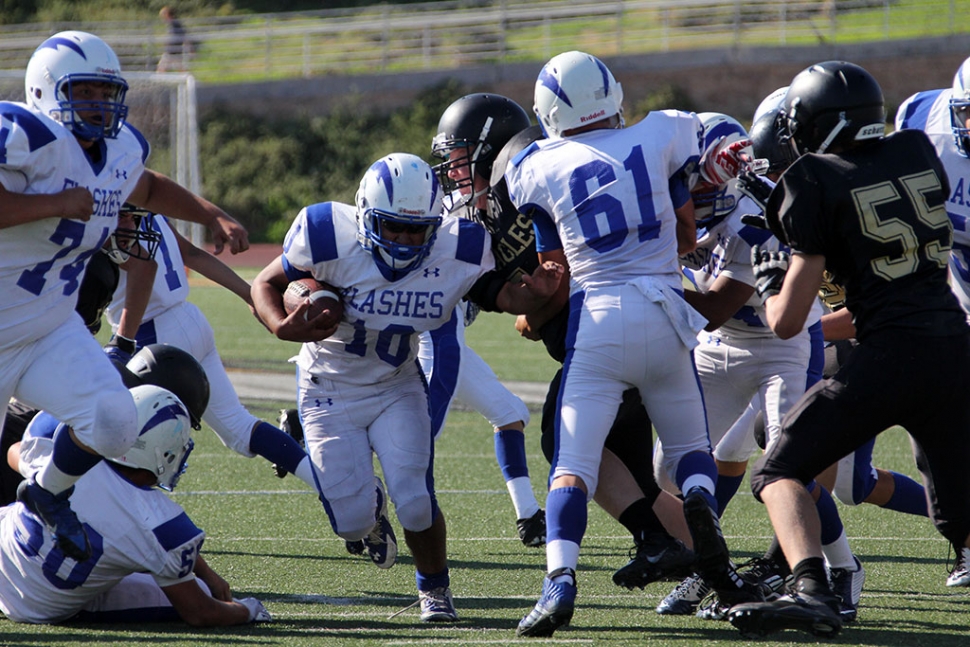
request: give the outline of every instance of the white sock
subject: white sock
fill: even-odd
[[[822,551],[829,569],[838,568],[844,568],[855,571],[855,561],[844,530],[834,542],[822,546]]]
[[[530,518],[537,513],[540,507],[534,495],[529,477],[522,477],[514,478],[505,482],[515,509],[517,519],[526,519]]]

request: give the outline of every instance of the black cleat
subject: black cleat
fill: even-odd
[[[365,547],[363,540],[352,541],[346,540],[345,543],[345,547],[348,553],[352,555],[361,555],[364,553]]]
[[[679,579],[689,575],[696,558],[695,554],[681,542],[665,533],[653,533],[637,543],[635,551],[628,563],[616,571],[612,578],[615,585],[630,589],[637,588],[642,589],[652,582],[671,577]]]
[[[303,430],[297,409],[280,409],[279,428],[300,444],[301,448],[305,449],[305,443]],[[288,473],[283,467],[274,463],[273,467],[275,474],[278,478],[284,478]]]
[[[841,629],[843,623],[837,610],[839,601],[835,595],[827,594],[814,595],[801,591],[794,591],[773,601],[748,603],[733,606],[728,613],[728,619],[740,632],[743,637],[762,637],[782,630],[793,629],[804,631],[818,637],[827,638],[835,637]]]
[[[545,545],[546,537],[546,524],[545,511],[540,508],[534,515],[528,518],[520,519],[516,522],[518,532],[520,539],[525,546],[530,547],[541,547]]]

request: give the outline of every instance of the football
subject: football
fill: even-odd
[[[333,286],[316,280],[312,278],[305,278],[290,282],[283,295],[283,303],[286,313],[290,314],[300,306],[305,300],[310,299],[311,303],[305,314],[307,319],[312,319],[325,310],[330,310],[329,321],[339,322],[343,315],[343,304],[340,297],[340,290]]]

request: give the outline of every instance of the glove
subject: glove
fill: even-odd
[[[131,359],[136,350],[136,342],[120,335],[115,334],[111,336],[108,342],[103,349],[110,359],[117,361],[124,365]]]
[[[779,294],[789,265],[789,253],[781,251],[762,251],[761,246],[756,244],[751,248],[751,259],[755,280],[756,291],[763,305],[769,297]]]
[[[737,188],[739,192],[754,201],[760,208],[762,212],[766,211],[768,199],[772,191],[773,187],[761,176],[749,171],[744,171],[738,177]],[[768,228],[767,225],[763,228]]]
[[[233,600],[246,607],[249,611],[249,622],[272,622],[272,617],[263,604],[256,598],[248,597],[250,598],[236,599]]]
[[[710,145],[704,153],[700,162],[700,172],[703,179],[708,182],[717,186],[721,186],[739,175],[754,158],[752,150],[752,143],[750,139],[741,139],[728,143],[726,138],[722,137]]]

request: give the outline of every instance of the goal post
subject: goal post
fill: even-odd
[[[186,73],[125,72],[123,75],[129,85],[126,101],[129,107],[128,121],[144,135],[151,146],[152,153],[148,161],[149,167],[163,173],[194,193],[201,195],[201,179],[198,149],[199,145],[195,77]],[[0,100],[21,102],[25,101],[24,70],[0,70]],[[173,225],[196,246],[204,247],[206,230],[203,225],[172,219]]]

